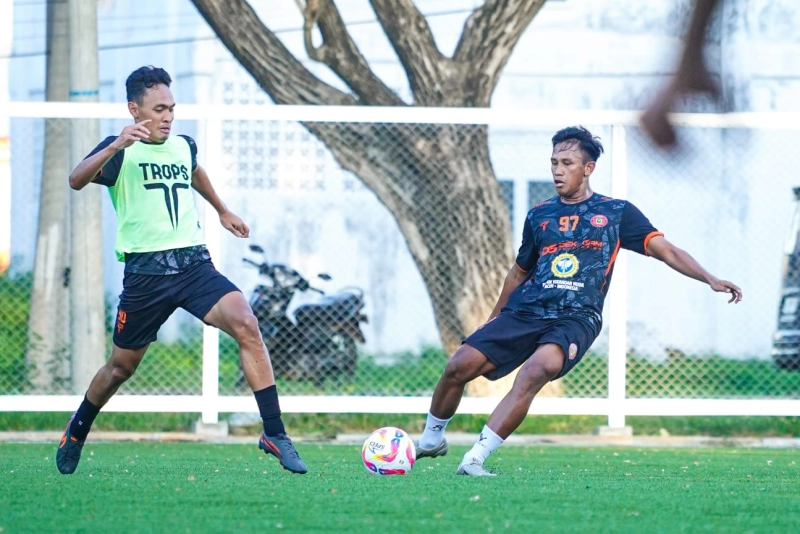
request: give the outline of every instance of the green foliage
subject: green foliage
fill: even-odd
[[[199,414],[189,413],[123,413],[101,412],[92,427],[93,431],[159,432],[186,432],[191,430],[192,423],[199,419]],[[70,416],[70,412],[0,412],[0,428],[4,431],[63,431]],[[68,408],[77,409],[77,405]]]
[[[566,397],[606,397],[608,394],[608,366],[607,357],[588,351],[576,367],[560,380]]]
[[[628,357],[627,392],[633,397],[760,398],[796,398],[800,392],[800,373],[777,369],[769,360],[730,360],[719,356],[701,357],[674,353],[665,363],[656,363],[631,353]],[[356,374],[352,381],[339,377],[327,378],[319,388],[312,383],[277,379],[281,395],[430,395],[447,361],[447,354],[432,346],[418,353],[406,352],[383,361],[369,354],[360,354]],[[199,325],[188,327],[182,338],[191,341],[159,342],[153,344],[135,376],[120,389],[122,394],[201,394],[202,344]],[[0,277],[0,394],[17,394],[25,391],[25,351],[32,276],[27,274]],[[800,417],[630,417],[628,421],[639,435],[656,435],[664,430],[674,435],[744,436],[800,436]],[[424,424],[424,414],[284,414],[287,425],[297,435],[329,437],[348,432],[365,432],[390,423],[418,433]],[[94,427],[101,430],[164,431],[188,430],[198,414],[127,414],[103,413]],[[605,356],[590,352],[576,368],[560,381],[565,395],[571,397],[606,397],[608,360]],[[587,434],[606,420],[598,416],[532,416],[525,419],[517,432],[536,434]],[[249,389],[242,379],[236,342],[225,334],[220,335],[220,393],[250,395]],[[65,421],[65,413],[0,413],[0,428],[11,430],[62,429]],[[448,428],[453,431],[478,432],[486,421],[486,416],[457,415]],[[258,433],[258,425],[236,430],[241,433]]]
[[[120,393],[188,395],[197,395],[201,394],[202,372],[202,342],[200,334],[193,336],[186,336],[193,341],[179,341],[170,343],[156,342],[150,345],[142,362],[133,377],[120,388]]]
[[[664,364],[652,363],[644,358],[628,357],[627,390],[629,396],[638,397],[667,397],[730,398],[743,397],[796,398],[800,390],[800,373],[778,369],[771,361],[759,360],[731,360],[719,356],[699,357],[684,355],[674,355]]]
[[[673,435],[698,435],[718,437],[800,437],[800,417],[726,417],[718,416],[684,417],[648,416],[627,418],[627,423],[633,426],[636,435],[659,435],[664,430]],[[306,414],[284,413],[283,420],[293,436],[332,438],[343,433],[365,433],[386,425],[398,426],[412,433],[421,433],[425,420],[425,414]],[[193,423],[199,419],[199,413],[116,413],[102,412],[93,425],[94,430],[145,432],[189,432]],[[602,416],[564,416],[536,415],[527,417],[516,432],[520,434],[589,434],[608,420]],[[0,412],[0,428],[7,431],[23,431],[62,430],[69,415],[65,412],[29,413],[25,412]],[[448,425],[448,431],[478,433],[486,422],[487,415],[456,415]],[[232,434],[257,436],[261,431],[259,423],[232,429]],[[222,414],[221,419],[228,419],[228,414]]]
[[[430,395],[447,361],[447,355],[439,348],[427,348],[419,353],[406,352],[394,356],[392,360],[396,362],[392,365],[379,363],[374,356],[362,354],[359,359],[353,379],[349,380],[343,376],[334,376],[326,378],[320,388],[309,381],[290,381],[277,377],[278,390],[283,394],[318,395],[334,395],[338,394],[355,395]],[[246,384],[241,378],[237,345],[230,337],[223,335],[220,346],[220,390],[222,394],[235,394],[249,391]]]
[[[716,416],[690,417],[668,416],[649,416],[645,417],[626,417],[627,424],[631,425],[637,435],[659,435],[664,429],[671,435],[681,436],[686,435],[694,435],[720,437],[800,437],[800,417]]]
[[[283,418],[288,428],[300,435],[332,438],[341,433],[365,433],[386,425],[396,426],[413,434],[422,432],[425,424],[425,414],[284,414]],[[589,434],[598,426],[605,424],[607,418],[600,416],[560,416],[538,415],[527,417],[516,431],[520,434]],[[451,432],[467,432],[477,434],[481,431],[487,420],[487,415],[456,415],[449,423],[447,429]],[[243,429],[236,429],[240,433],[255,434],[258,430],[257,424]]]
[[[626,392],[629,397],[689,398],[796,398],[800,391],[800,373],[778,369],[770,360],[731,360],[717,355],[707,356],[697,356],[674,354],[664,363],[656,363],[642,357],[629,354],[627,360]],[[575,369],[562,379],[565,394],[570,397],[603,397],[607,395],[607,358],[589,352]]]
[[[27,344],[28,321],[31,295],[32,273],[11,276],[7,273],[0,275],[0,394],[22,392],[26,385],[25,381],[26,371],[25,356]]]

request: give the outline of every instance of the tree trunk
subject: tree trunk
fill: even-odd
[[[342,167],[358,176],[373,190],[394,216],[404,236],[429,292],[443,345],[448,354],[453,354],[463,340],[487,320],[498,297],[507,272],[514,260],[511,239],[510,215],[494,174],[489,157],[487,128],[483,126],[384,124],[353,124],[304,123],[305,127],[324,142]],[[509,390],[516,373],[492,382],[481,378],[470,383],[466,391],[472,396],[502,396]],[[562,393],[557,383],[551,383],[540,393],[545,396],[557,396]]]
[[[339,164],[362,180],[394,216],[429,291],[443,346],[452,355],[464,338],[486,321],[499,295],[507,272],[513,263],[510,217],[490,162],[486,126],[327,123],[303,123],[306,128],[326,144]],[[347,84],[352,93],[343,92],[321,81],[303,66],[265,25],[245,0],[192,0],[196,7],[234,56],[277,104],[380,105],[401,106],[406,104],[376,76],[350,36],[333,0],[306,0],[303,4],[305,47],[309,57],[326,65]],[[468,18],[452,59],[441,54],[424,17],[410,0],[369,0],[372,7],[407,76],[415,104],[427,106],[488,106],[501,72],[520,37],[545,0],[488,0]],[[482,380],[470,383],[470,395],[503,394],[510,386],[510,378],[496,382],[491,388]],[[315,45],[312,29],[318,28],[323,42]]]
[[[69,342],[69,296],[66,277],[68,262],[68,211],[69,193],[66,177],[69,165],[69,122],[65,119],[46,119],[44,161],[42,174],[36,251],[29,322],[29,340],[27,358],[29,369],[29,381],[35,390],[41,392],[52,392],[54,382],[67,380],[69,373],[67,354]],[[49,0],[47,8],[47,58],[46,101],[68,101],[68,22],[67,3],[55,0]]]
[[[452,354],[465,337],[486,321],[497,298],[507,270],[513,262],[509,213],[492,170],[488,154],[487,132],[484,126],[411,125],[405,124],[346,124],[304,123],[306,127],[326,144],[340,165],[360,177],[377,195],[395,217],[429,291],[444,348]]]

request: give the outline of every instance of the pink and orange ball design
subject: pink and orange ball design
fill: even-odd
[[[362,445],[362,460],[365,467],[370,473],[377,475],[403,475],[411,471],[416,459],[416,452],[412,439],[402,430],[395,427],[383,427],[373,432]]]

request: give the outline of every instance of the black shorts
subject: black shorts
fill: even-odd
[[[219,300],[230,292],[239,291],[237,287],[215,269],[211,262],[202,262],[178,274],[164,275],[151,275],[125,272],[123,286],[114,329],[113,340],[118,347],[128,349],[138,349],[156,340],[158,330],[177,308],[183,308],[196,317],[202,320]]]
[[[486,323],[464,340],[465,344],[472,346],[486,356],[498,368],[483,375],[490,380],[496,380],[507,375],[530,358],[538,346],[548,343],[560,345],[566,357],[561,371],[553,380],[563,377],[577,364],[594,341],[597,335],[587,322],[574,317],[566,317],[555,319],[539,319],[509,311],[503,311],[492,320]]]

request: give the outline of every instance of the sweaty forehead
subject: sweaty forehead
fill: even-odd
[[[581,159],[583,158],[583,154],[580,148],[579,142],[575,140],[567,140],[554,145],[552,157],[560,159],[563,158],[576,158]]]

